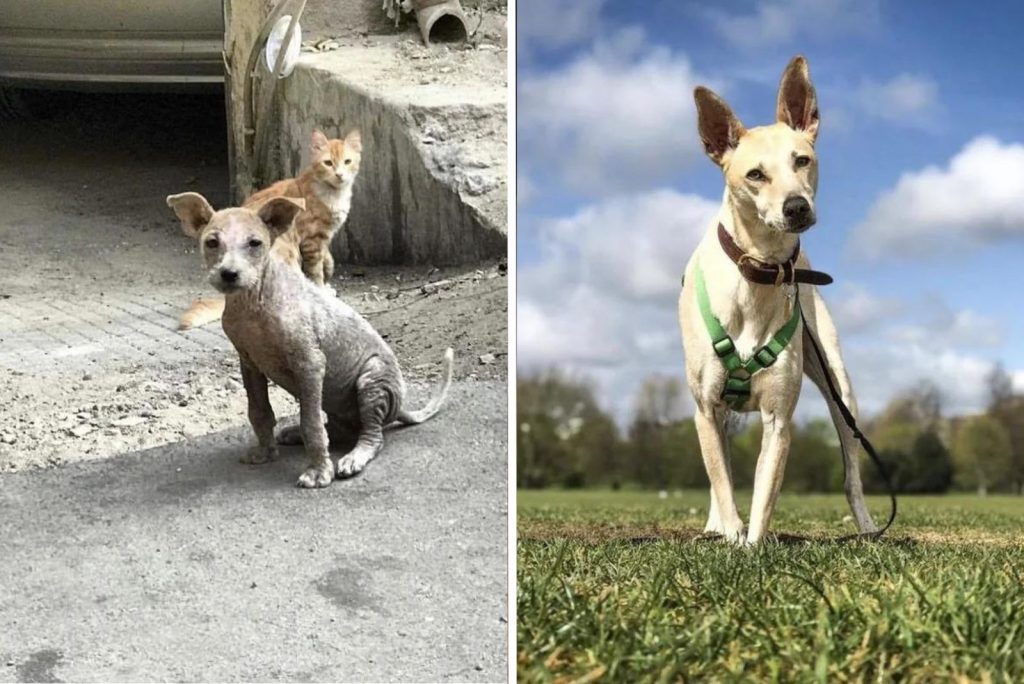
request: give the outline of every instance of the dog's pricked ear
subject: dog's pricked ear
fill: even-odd
[[[777,121],[784,123],[794,129],[807,132],[812,139],[816,139],[820,122],[819,111],[815,88],[811,82],[807,60],[801,55],[794,57],[784,71],[779,88],[777,106]]]
[[[318,129],[314,129],[312,133],[311,142],[311,148],[314,153],[319,152],[327,148],[329,144],[329,140],[323,132]]]
[[[344,146],[358,153],[362,152],[362,147],[361,134],[359,129],[353,129],[344,137]]]
[[[203,196],[194,192],[187,192],[182,194],[171,195],[166,198],[167,205],[173,209],[180,220],[183,232],[190,237],[196,238],[209,222],[214,213],[213,208]]]
[[[726,102],[711,90],[700,85],[693,91],[698,113],[698,126],[700,137],[706,153],[717,164],[721,165],[726,153],[737,146],[741,137],[746,133],[745,128]]]
[[[260,218],[267,226],[273,237],[277,237],[288,230],[297,214],[305,208],[305,200],[298,198],[279,197],[268,200],[257,211]]]

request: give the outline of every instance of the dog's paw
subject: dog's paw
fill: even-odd
[[[246,464],[256,465],[268,463],[276,459],[278,455],[276,446],[265,447],[261,446],[256,446],[248,448],[247,453],[240,458],[240,462]]]
[[[322,488],[330,485],[334,478],[333,466],[329,460],[322,466],[318,465],[309,467],[298,479],[297,486],[304,488]]]
[[[298,424],[282,427],[277,433],[276,440],[279,445],[284,445],[288,446],[301,445],[303,441],[301,426]]]
[[[356,475],[362,471],[370,459],[365,453],[357,450],[349,453],[339,459],[337,466],[337,478],[342,479],[352,477]]]

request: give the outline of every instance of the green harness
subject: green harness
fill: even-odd
[[[696,291],[699,308],[706,327],[710,335],[715,353],[721,360],[728,374],[722,393],[722,397],[730,408],[740,410],[750,397],[751,377],[757,372],[771,366],[791,340],[797,329],[801,318],[801,309],[798,295],[794,297],[793,312],[786,324],[777,332],[768,343],[757,350],[749,360],[743,361],[737,353],[734,342],[712,311],[702,270],[698,264],[696,268]]]

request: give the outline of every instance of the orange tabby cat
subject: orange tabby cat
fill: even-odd
[[[309,167],[295,179],[282,180],[254,194],[245,202],[245,206],[256,206],[274,197],[285,196],[305,199],[306,209],[297,216],[294,223],[281,239],[298,247],[302,262],[302,269],[310,279],[322,286],[333,276],[334,262],[330,252],[331,241],[347,218],[351,205],[353,183],[358,172],[361,158],[361,138],[359,130],[353,130],[342,139],[328,139],[320,130],[314,130],[312,136],[312,161]]]
[[[312,163],[296,178],[283,180],[253,194],[242,205],[246,207],[255,207],[274,197],[285,196],[305,199],[306,210],[298,214],[291,228],[275,241],[274,250],[286,259],[300,261],[303,272],[315,283],[323,286],[333,275],[334,261],[329,249],[333,237],[344,223],[350,210],[353,184],[359,169],[362,149],[360,132],[356,130],[349,132],[344,139],[328,139],[320,130],[314,130],[312,136]],[[180,329],[187,329],[203,325],[220,319],[224,309],[224,299],[218,298],[196,300],[180,318]]]

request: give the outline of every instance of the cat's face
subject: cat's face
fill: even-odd
[[[320,130],[314,130],[312,138],[312,165],[316,179],[322,183],[336,189],[341,189],[351,186],[358,172],[361,158],[361,138],[359,130],[353,130],[343,139],[328,139]]]

